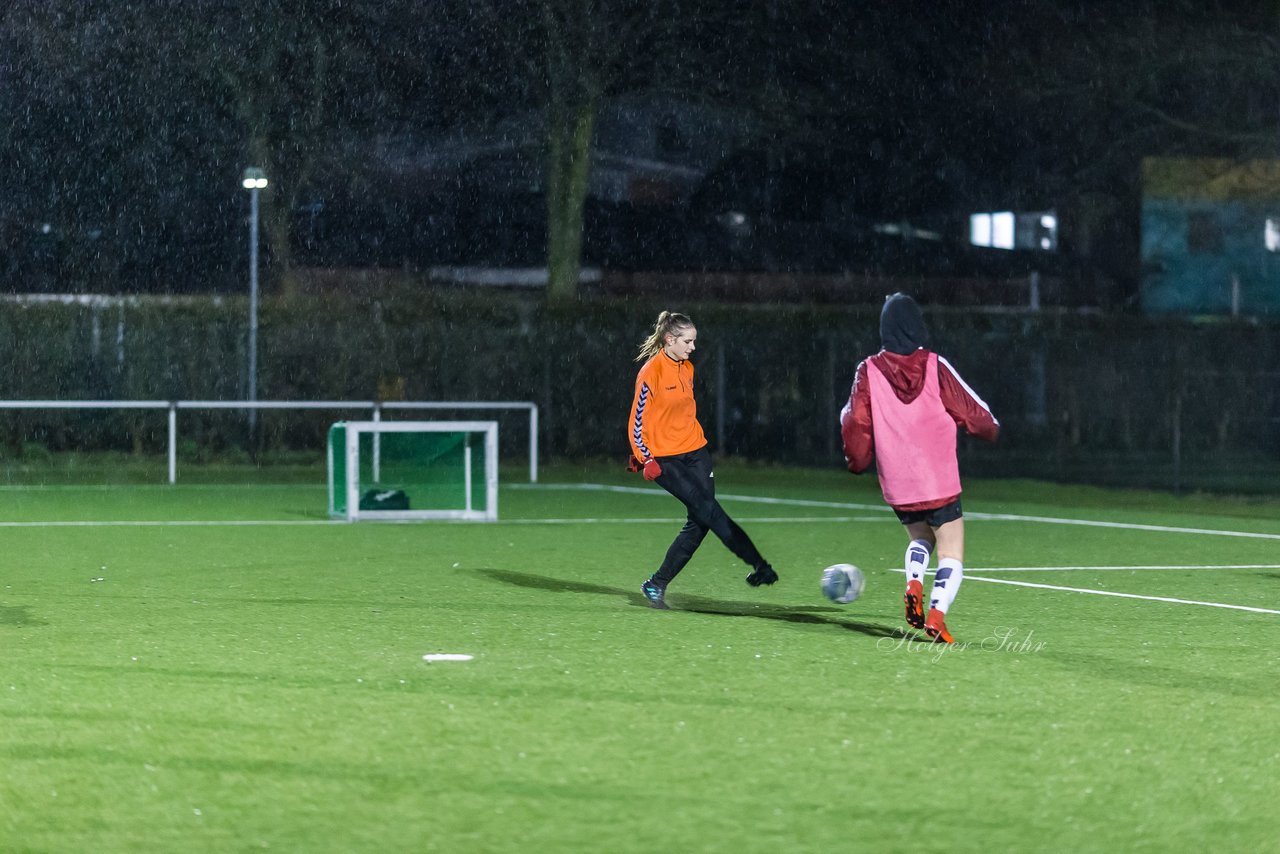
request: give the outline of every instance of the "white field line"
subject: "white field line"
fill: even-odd
[[[643,524],[652,523],[668,525],[680,525],[686,521],[685,517],[673,517],[627,517],[609,518],[601,517],[525,519],[501,520],[492,524],[507,525],[551,525],[574,524]],[[768,517],[735,516],[736,521],[749,524],[828,523],[870,522],[882,523],[886,520],[881,516]]]
[[[324,484],[308,483],[244,483],[240,484],[186,483],[171,484],[165,483],[110,483],[106,484],[0,484],[0,492],[102,492],[123,490],[138,491],[188,492],[193,491],[223,491],[243,486],[259,490],[269,489],[294,491],[303,490],[322,492],[325,488]]]
[[[788,506],[877,511],[888,514],[890,510],[883,504],[867,504],[767,497],[717,493],[718,498],[754,503]],[[669,493],[658,487],[631,487],[600,484],[512,484],[508,488],[522,490],[599,491],[669,497]]]
[[[1158,565],[1136,566],[1069,566],[1047,567],[986,567],[966,569],[964,580],[1024,587],[1171,603],[1197,605],[1259,613],[1280,614],[1278,610],[1255,607],[1108,591],[984,577],[972,572],[1083,571],[1159,570],[1191,570],[1280,569],[1280,564],[1237,564],[1233,565]],[[901,575],[903,569],[895,567],[885,567],[885,572]],[[935,571],[929,570],[926,574],[933,575]]]
[[[1192,565],[1166,565],[1100,566],[1069,565],[1059,566],[989,567],[976,567],[966,568],[966,574],[972,571],[985,572],[1042,572],[1065,571],[1146,571],[1169,570],[1225,570],[1280,569],[1280,564]],[[902,568],[894,568],[890,571],[901,573]]]
[[[1266,614],[1280,615],[1280,610],[1204,601],[1125,593],[1120,592],[1017,581],[1006,579],[986,578],[965,573],[964,580],[1067,592],[1071,592],[1130,599],[1179,604],[1194,605]]]
[[[341,520],[104,520],[95,521],[0,521],[0,528],[180,527],[226,527],[347,525]],[[972,569],[965,576],[967,580],[1032,588],[1179,604],[1195,605],[1250,612],[1280,615],[1280,610],[1238,605],[1026,582],[972,575]],[[1280,539],[1279,535],[1162,526],[1136,525],[1002,514],[968,514],[976,518],[1068,524],[1094,524],[1103,527],[1233,536],[1247,536]],[[1166,570],[1188,569],[1199,570],[1222,569],[1280,569],[1280,565],[1257,564],[1232,565],[1065,566],[1053,567],[987,567],[976,571],[986,572]],[[512,520],[496,524],[527,525],[673,523],[681,520],[673,518],[570,518],[550,519]],[[845,509],[882,510],[886,508],[859,504],[729,495],[720,496],[746,502],[794,506],[813,506]],[[883,522],[884,516],[845,517],[760,517],[742,520],[756,523]],[[661,495],[667,494],[661,490],[599,485],[565,485],[533,488],[585,489]]]
[[[997,514],[965,511],[966,518],[1001,521],[1016,521],[1170,533],[1178,533],[1275,540],[1280,540],[1280,533],[1272,533],[1114,522],[1095,520],[1012,514]],[[889,514],[888,508],[883,505],[778,498],[718,493],[717,498],[752,503],[854,510],[879,510]],[[599,484],[540,484],[517,486],[526,489],[540,489],[604,491],[665,496],[669,494],[659,488],[624,487]]]
[[[1129,523],[1009,514],[965,513],[967,517],[975,519],[1005,521],[1023,521],[1053,524],[1082,526],[1170,533],[1183,533],[1231,537],[1280,540],[1280,534],[1216,529],[1155,525],[1136,523]]]
[[[1035,522],[1147,531],[1280,540],[1280,534],[1126,523],[1008,514],[967,513],[968,517],[992,520]],[[1135,594],[983,577],[966,573],[965,579],[981,582],[1169,603],[1195,605],[1250,612],[1280,615],[1280,610],[1238,605]],[[888,511],[884,506],[850,503],[771,498],[720,493],[720,498],[757,503],[794,506],[827,507],[835,509],[872,510]],[[1261,569],[1280,568],[1272,565],[1198,566],[1170,566],[1123,567],[1044,567],[986,568],[979,571],[1035,571],[1111,569]],[[666,495],[665,491],[653,488],[622,487],[594,484],[577,485],[532,485],[525,488],[570,489],[621,492],[636,494]]]
[[[266,526],[335,526],[349,524],[341,519],[328,520],[122,520],[0,521],[0,528],[87,528],[110,527],[243,527]],[[599,524],[647,524],[678,525],[684,522],[684,517],[671,517],[647,518],[554,518],[502,520],[483,524],[516,526]],[[884,522],[883,517],[826,516],[822,517],[739,517],[740,521],[753,524],[830,523]],[[427,520],[369,520],[376,524],[416,524]],[[461,520],[428,520],[448,524],[469,525],[476,523]]]
[[[0,522],[0,528],[86,528],[109,527],[212,527],[235,526],[243,527],[260,526],[293,526],[334,525],[347,524],[341,520],[84,520],[80,521],[12,521]]]
[[[1259,539],[1280,540],[1280,533],[1271,533],[1171,526],[1011,514],[994,514],[970,511],[965,516],[974,519],[1005,521],[1018,521],[1169,533],[1179,533]],[[742,517],[742,521],[761,523],[813,523],[881,521],[891,517],[889,509],[883,505],[767,497],[722,493],[717,497],[729,500],[770,505],[823,508],[877,512],[884,515],[873,517],[832,516],[826,517]],[[320,525],[347,524],[341,520],[194,520],[186,521],[54,521],[0,522],[0,527],[191,526],[219,526]],[[628,487],[599,484],[514,484],[507,487],[513,489],[588,491],[599,491],[660,496],[669,495],[659,488]],[[624,519],[589,518],[567,519],[500,520],[497,524],[637,523],[680,521],[674,518],[650,519],[640,518]]]

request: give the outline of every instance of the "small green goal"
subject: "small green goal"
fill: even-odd
[[[349,521],[443,519],[486,521],[497,520],[497,421],[343,421],[330,426],[327,451],[329,516]]]

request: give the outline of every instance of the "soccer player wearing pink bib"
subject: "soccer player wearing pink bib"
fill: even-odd
[[[928,334],[920,308],[910,296],[898,292],[887,298],[880,317],[881,351],[858,364],[849,400],[840,416],[844,455],[849,472],[862,473],[875,461],[883,495],[904,526],[910,539],[905,555],[906,589],[904,596],[906,622],[939,643],[955,642],[944,621],[963,578],[964,525],[960,498],[961,489],[957,456],[957,426],[980,439],[996,441],[1000,425],[988,408],[945,359],[927,348]],[[939,557],[926,617],[923,606],[923,582],[932,552]]]

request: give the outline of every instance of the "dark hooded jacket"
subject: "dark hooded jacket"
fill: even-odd
[[[929,353],[928,349],[929,337],[922,313],[916,301],[906,294],[896,293],[886,299],[880,318],[880,331],[882,350],[872,358],[891,384],[900,400],[908,404],[919,395],[923,387]]]
[[[887,298],[880,317],[881,351],[858,364],[848,403],[841,414],[841,433],[847,467],[851,472],[861,473],[870,466],[874,456],[874,432],[869,385],[866,374],[868,361],[874,361],[902,403],[912,403],[923,390],[932,351],[928,349],[929,332],[918,304],[908,294],[896,293]],[[958,426],[971,434],[988,441],[995,441],[1000,425],[986,405],[964,382],[948,362],[939,356],[938,363],[939,389],[944,406]],[[898,509],[911,510],[930,508],[908,507]]]

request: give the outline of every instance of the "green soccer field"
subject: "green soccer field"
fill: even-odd
[[[868,479],[832,472],[722,465],[716,475],[723,502],[782,575],[774,588],[748,588],[745,568],[711,537],[669,591],[670,612],[649,609],[638,590],[683,521],[673,498],[615,468],[548,468],[537,486],[504,469],[498,523],[341,524],[326,519],[324,485],[15,487],[0,488],[0,669],[0,851],[611,852],[1276,850],[1280,713],[1280,504],[1002,482],[968,484],[966,581],[948,620],[956,646],[931,646],[901,622],[903,532]],[[854,562],[868,574],[863,598],[845,607],[823,601],[817,586],[822,566]],[[470,661],[427,662],[433,654],[469,654]]]

